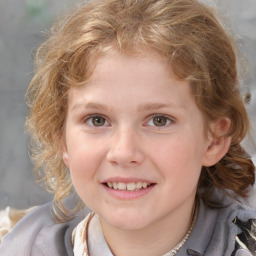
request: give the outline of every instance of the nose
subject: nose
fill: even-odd
[[[109,149],[106,157],[109,162],[114,165],[118,165],[124,167],[132,167],[138,165],[142,163],[144,159],[144,155],[141,149],[141,145],[139,146],[138,140],[138,136],[136,136],[134,131],[131,129],[123,129],[121,130],[116,132],[116,134],[111,138],[110,147]]]

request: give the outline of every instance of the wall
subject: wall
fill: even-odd
[[[24,97],[27,86],[33,74],[33,53],[38,46],[45,38],[43,31],[47,29],[58,14],[67,9],[75,1],[69,0],[0,0],[0,209],[4,208],[8,205],[18,208],[24,208],[50,200],[50,196],[34,182],[33,168],[28,156],[28,138],[24,131],[24,123],[27,110]],[[243,82],[243,93],[250,92],[252,96],[248,109],[254,127],[256,127],[255,115],[256,107],[256,10],[256,0],[206,0],[210,3],[217,6],[230,21],[233,28],[233,32],[237,37],[241,48],[246,54],[250,67],[247,79]],[[252,154],[256,157],[254,149],[247,142],[246,146]],[[253,133],[255,136],[255,129]]]

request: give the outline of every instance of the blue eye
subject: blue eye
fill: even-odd
[[[164,116],[158,115],[160,116],[156,116],[150,119],[148,123],[148,125],[152,126],[161,127],[169,125],[172,121],[168,118]]]
[[[98,127],[104,126],[108,126],[109,124],[105,118],[101,116],[93,116],[89,118],[85,121],[91,126]]]

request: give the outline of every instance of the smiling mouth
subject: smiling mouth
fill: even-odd
[[[106,182],[108,183],[104,183],[104,185],[111,189],[125,191],[134,191],[148,188],[149,187],[154,185],[153,183],[139,182],[132,182],[128,183],[120,182]]]

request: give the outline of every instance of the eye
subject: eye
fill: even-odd
[[[160,116],[155,116],[149,120],[148,125],[151,126],[161,127],[169,125],[172,121],[170,119],[165,116],[158,115]]]
[[[108,126],[109,124],[105,118],[101,116],[97,116],[99,115],[95,116],[92,116],[87,119],[86,118],[86,123],[87,123],[91,126],[95,127]]]

